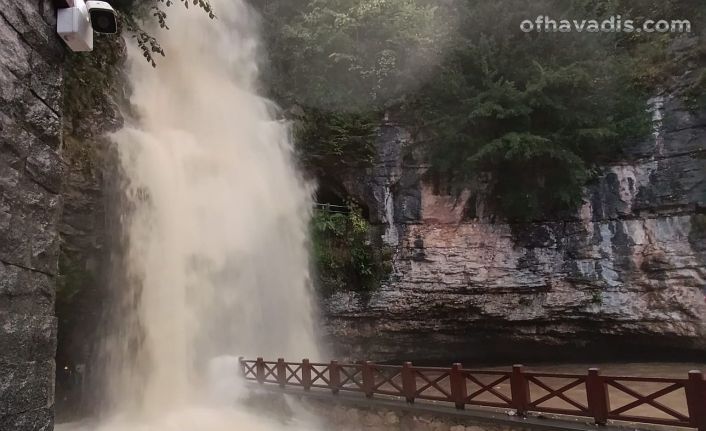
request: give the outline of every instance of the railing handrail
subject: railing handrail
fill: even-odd
[[[687,378],[671,378],[603,375],[598,368],[590,368],[586,374],[537,372],[528,371],[521,365],[514,365],[511,370],[476,370],[463,368],[462,364],[453,364],[450,368],[438,367],[416,367],[410,361],[400,365],[381,365],[367,361],[358,363],[314,362],[304,359],[300,362],[292,362],[281,359],[274,361],[239,359],[243,378],[263,384],[277,384],[281,387],[289,386],[302,387],[306,392],[313,388],[328,389],[335,395],[342,391],[362,392],[368,399],[377,394],[404,398],[408,404],[418,399],[453,403],[457,409],[464,409],[466,405],[514,409],[520,416],[530,412],[592,417],[596,424],[604,425],[609,420],[696,428],[699,431],[706,431],[706,381],[701,371],[690,371]],[[684,391],[688,413],[684,414],[660,403],[657,398],[678,391]],[[668,386],[645,395],[621,383],[662,383]],[[631,396],[636,400],[619,407],[610,406],[609,388]],[[631,409],[647,405],[669,418],[629,415]],[[584,388],[585,402],[574,399],[566,392],[580,386]],[[572,408],[542,406],[542,404],[556,398]],[[530,385],[535,385],[547,393],[532,400]],[[541,378],[572,380],[557,388]],[[498,391],[498,384],[507,383],[511,386],[509,395]],[[484,394],[496,397],[493,401],[477,399]],[[490,383],[478,379],[489,376],[494,377]],[[441,385],[444,380],[448,380],[448,386]],[[436,394],[426,393],[432,389]],[[473,385],[479,388],[470,390]]]

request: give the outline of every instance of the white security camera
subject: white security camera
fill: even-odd
[[[94,31],[98,33],[107,34],[113,34],[117,33],[118,28],[116,12],[110,4],[104,1],[86,1],[86,5],[90,16],[90,20]]]
[[[79,52],[92,51],[93,47],[93,31],[100,33],[113,34],[117,33],[117,16],[115,11],[109,3],[102,1],[95,1],[73,0],[68,2],[72,7],[59,9],[57,15],[57,32],[69,47],[72,51]]]

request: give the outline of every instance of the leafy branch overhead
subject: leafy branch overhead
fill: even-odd
[[[143,53],[144,58],[156,68],[155,54],[165,56],[165,52],[155,37],[143,29],[141,21],[150,16],[159,24],[160,28],[169,30],[167,23],[167,14],[163,7],[170,7],[176,3],[181,3],[188,9],[190,3],[195,6],[203,10],[212,19],[216,18],[213,8],[208,0],[153,0],[137,4],[133,2],[120,6],[116,7],[124,25],[127,30],[132,33],[132,36]]]

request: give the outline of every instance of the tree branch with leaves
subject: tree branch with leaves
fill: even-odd
[[[144,2],[135,2],[133,1],[115,6],[125,30],[131,33],[133,38],[142,52],[145,59],[155,68],[156,64],[155,56],[159,55],[165,57],[165,52],[158,40],[152,35],[143,29],[143,21],[150,18],[155,20],[161,28],[169,30],[167,23],[167,13],[165,9],[177,4],[181,4],[188,9],[192,5],[203,10],[212,19],[216,18],[213,8],[208,0],[153,0]]]

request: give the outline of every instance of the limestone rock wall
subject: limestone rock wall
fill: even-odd
[[[338,357],[396,360],[504,359],[508,360],[555,359],[572,352],[588,362],[621,354],[645,359],[657,356],[676,359],[706,351],[706,111],[692,112],[683,107],[678,96],[665,94],[650,101],[655,127],[654,136],[628,149],[624,161],[603,167],[597,180],[586,187],[583,205],[575,215],[557,215],[555,219],[534,223],[511,225],[497,220],[487,207],[482,185],[457,197],[442,195],[423,179],[426,168],[414,162],[410,133],[401,125],[390,122],[381,129],[378,165],[350,183],[365,184],[349,188],[369,205],[372,221],[388,226],[384,240],[397,248],[392,280],[371,294],[339,293],[324,300],[327,328]]]
[[[62,112],[61,106],[62,66],[64,49],[55,32],[55,11],[51,0],[34,0],[30,1],[0,0],[0,407],[0,430],[51,430],[53,426],[54,383],[56,336],[56,320],[54,316],[54,283],[57,270],[59,241],[57,225],[62,205],[61,180],[65,167],[60,157]]]

